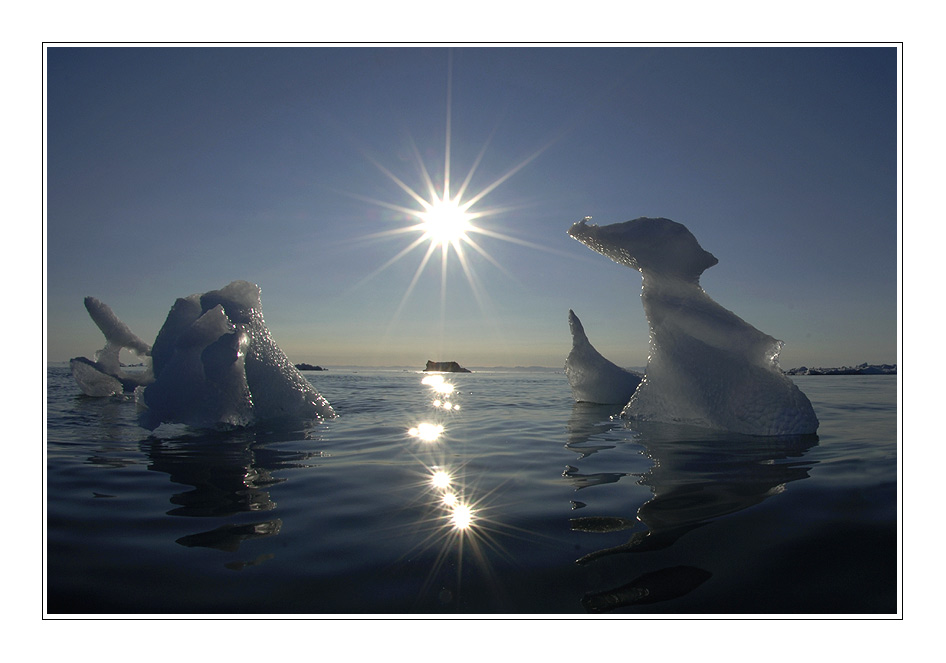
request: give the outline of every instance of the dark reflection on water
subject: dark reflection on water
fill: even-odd
[[[713,575],[709,572],[700,568],[689,566],[675,566],[644,574],[625,585],[606,591],[586,594],[581,600],[581,604],[587,611],[596,613],[609,611],[626,606],[661,602],[681,597],[694,590]]]
[[[415,372],[319,375],[328,396],[340,403],[341,418],[301,431],[200,431],[165,426],[150,434],[138,426],[134,401],[77,397],[68,368],[50,371],[47,428],[48,607],[51,613],[511,613],[892,613],[896,563],[895,400],[878,377],[861,385],[821,378],[807,386],[822,418],[821,438],[750,438],[682,427],[625,425],[612,406],[572,405],[565,376],[489,375],[447,376],[438,384]],[[848,413],[848,403],[890,402],[886,413],[873,407]]]
[[[617,482],[623,477],[628,475],[625,473],[603,473],[581,474],[575,466],[568,465],[563,473],[563,477],[567,477],[577,490],[589,487]]]
[[[816,461],[802,459],[808,450],[818,443],[817,435],[782,437],[753,437],[679,426],[637,423],[629,425],[607,416],[608,408],[576,404],[568,425],[569,435],[566,448],[582,453],[581,459],[606,447],[592,442],[590,438],[619,432],[641,447],[653,464],[647,472],[639,476],[638,483],[649,488],[654,496],[636,509],[636,519],[646,528],[635,532],[622,544],[593,551],[575,560],[578,565],[588,565],[608,556],[666,549],[688,533],[715,520],[748,508],[784,491],[787,483],[807,478]],[[612,590],[587,594],[581,604],[589,611],[597,612],[640,603],[652,603],[679,597],[697,588],[712,575],[707,571],[690,566],[676,566],[647,574]],[[572,530],[598,533],[631,529],[635,523],[625,516],[589,516],[571,519]],[[568,466],[564,474],[578,489],[617,481],[626,474],[581,474],[578,467]]]
[[[311,433],[304,431],[286,431],[276,432],[241,430],[234,431],[203,433],[199,436],[186,435],[168,439],[149,437],[139,445],[149,461],[148,470],[168,474],[171,482],[188,486],[193,489],[171,495],[170,502],[176,507],[167,511],[168,515],[201,518],[231,517],[243,513],[272,511],[277,505],[271,498],[269,488],[286,479],[274,477],[274,472],[290,468],[304,468],[317,466],[321,451],[283,451],[266,446],[288,439],[312,441]],[[275,518],[261,521],[231,523],[177,538],[176,542],[182,546],[210,548],[228,552],[237,552],[244,541],[279,535],[283,520]],[[268,560],[273,555],[265,555],[250,562],[227,562],[226,568],[239,569]]]
[[[578,460],[584,459],[600,451],[614,448],[615,444],[601,444],[588,442],[593,437],[597,438],[613,429],[615,425],[611,418],[614,411],[614,406],[577,402],[572,406],[572,413],[566,427],[567,437],[566,448],[579,454]]]
[[[185,536],[177,539],[177,543],[187,547],[207,547],[229,552],[236,552],[242,542],[246,540],[271,536],[278,534],[283,522],[279,518],[274,520],[241,525],[225,525],[206,532]]]

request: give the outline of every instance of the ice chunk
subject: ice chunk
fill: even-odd
[[[96,354],[96,361],[104,367],[107,371],[116,372],[120,371],[119,353],[121,349],[126,348],[131,350],[141,357],[150,355],[151,347],[134,334],[114,313],[107,305],[93,297],[86,297],[84,301],[85,306],[93,321],[105,335],[106,341],[106,346]]]
[[[152,353],[155,381],[144,390],[143,400],[148,409],[141,416],[142,426],[153,428],[164,422],[183,423],[198,426],[245,426],[261,423],[294,422],[333,417],[335,413],[329,404],[294,366],[274,341],[262,315],[259,286],[245,281],[234,281],[222,289],[177,299],[156,339]]]
[[[170,310],[166,319],[155,340],[152,350],[152,369],[156,378],[171,361],[180,336],[188,330],[202,315],[199,295],[191,295],[190,297],[177,299]]]
[[[82,391],[89,396],[102,397],[131,392],[138,386],[150,383],[153,379],[149,369],[138,373],[129,373],[122,370],[119,357],[121,349],[130,349],[145,362],[151,353],[151,347],[132,332],[114,313],[107,305],[93,297],[86,297],[84,303],[89,315],[105,336],[107,345],[96,353],[94,361],[81,357],[73,358],[70,363],[74,378]]]
[[[116,395],[121,395],[126,391],[121,380],[105,372],[99,364],[84,357],[78,357],[70,360],[70,365],[73,376],[81,390],[88,396],[99,397],[106,397]]]
[[[148,428],[154,428],[164,421],[184,423],[199,426],[213,426],[219,424],[231,426],[246,426],[253,423],[253,403],[245,373],[245,351],[250,339],[246,333],[237,330],[224,313],[223,307],[219,305],[205,312],[184,329],[176,329],[173,346],[164,346],[169,353],[163,357],[154,383],[144,390],[144,403],[149,407],[141,416],[141,423]],[[180,320],[175,318],[172,325]]]
[[[152,348],[132,333],[106,305],[91,297],[86,299],[86,306],[92,318],[106,336],[106,347],[96,355],[96,362],[83,357],[71,360],[73,375],[84,393],[94,396],[107,396],[133,391],[140,386],[145,386],[140,402],[145,406],[138,419],[142,426],[153,430],[162,423],[182,423],[200,427],[247,426],[262,423],[296,423],[335,416],[331,406],[293,365],[274,341],[262,317],[259,286],[245,281],[234,281],[222,289],[178,299],[169,312]],[[138,374],[121,372],[117,354],[124,347],[143,355],[150,355],[150,368]]]
[[[580,321],[573,311],[569,309],[569,324],[573,341],[572,349],[566,359],[564,370],[576,401],[603,404],[626,404],[642,379],[642,375],[622,368],[609,361],[594,348],[588,339]]]
[[[819,424],[808,398],[780,371],[777,361],[782,342],[758,330],[711,299],[698,284],[701,273],[719,261],[703,249],[685,226],[664,218],[643,218],[601,227],[588,223],[590,216],[570,227],[568,235],[617,262],[642,272],[641,298],[650,329],[650,352],[645,376],[621,414],[628,419],[687,424],[754,435],[814,434]]]

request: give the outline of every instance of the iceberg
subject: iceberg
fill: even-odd
[[[106,338],[106,343],[103,349],[96,352],[94,361],[84,357],[77,357],[70,360],[70,366],[75,380],[82,391],[87,395],[95,397],[104,397],[134,392],[137,387],[152,382],[151,371],[132,373],[123,371],[119,358],[121,349],[128,349],[144,360],[151,355],[151,347],[132,332],[114,313],[109,306],[93,297],[85,297],[84,303],[90,317]]]
[[[573,343],[572,348],[566,359],[564,370],[572,390],[574,399],[578,402],[602,404],[626,404],[639,385],[643,376],[638,373],[621,368],[605,358],[591,344],[578,317],[569,309],[569,322]]]
[[[151,347],[143,343],[104,305],[87,308],[107,338],[106,351],[99,352],[95,363],[81,357],[73,360],[73,373],[84,393],[105,397],[116,387],[109,379],[117,381],[125,391],[134,390],[144,408],[139,416],[139,424],[151,431],[163,423],[178,423],[201,427],[245,427],[259,424],[292,423],[335,417],[332,406],[311,385],[276,344],[263,319],[259,286],[245,281],[235,281],[221,289],[177,299]],[[150,355],[151,366],[137,381],[125,382],[127,377],[115,372],[118,352],[124,346]]]
[[[665,218],[644,218],[603,226],[588,223],[589,216],[570,227],[568,234],[593,250],[642,274],[641,298],[650,329],[649,358],[644,377],[621,413],[628,420],[683,424],[750,435],[770,436],[814,434],[819,423],[809,400],[777,366],[782,342],[760,331],[711,299],[698,284],[701,273],[719,261],[703,248],[685,226]]]

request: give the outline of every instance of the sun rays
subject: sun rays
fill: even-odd
[[[487,206],[484,199],[546,151],[558,138],[551,139],[484,185],[473,186],[498,127],[487,138],[459,182],[452,181],[452,62],[448,66],[443,162],[435,177],[413,139],[408,138],[410,156],[417,169],[418,183],[412,185],[385,165],[380,158],[366,153],[365,157],[407,198],[399,202],[355,195],[359,199],[395,213],[394,220],[399,226],[365,235],[361,239],[386,239],[413,236],[410,241],[356,284],[367,284],[393,265],[413,254],[420,254],[420,259],[392,316],[391,325],[399,318],[425,272],[439,262],[441,318],[446,314],[448,278],[454,264],[458,266],[485,318],[490,318],[491,300],[476,271],[476,262],[487,263],[513,281],[517,278],[490,253],[484,241],[497,240],[539,250],[550,250],[538,243],[517,237],[489,226],[488,221],[508,216],[526,205]]]
[[[445,150],[444,177],[439,189],[434,182],[415,145],[412,140],[412,151],[425,186],[423,195],[406,183],[377,160],[369,157],[372,163],[392,182],[406,194],[415,205],[411,207],[378,199],[362,198],[367,202],[398,213],[398,217],[407,223],[396,228],[371,234],[367,238],[381,238],[415,234],[411,241],[367,276],[361,283],[369,281],[399,261],[420,249],[423,253],[394,315],[397,319],[427,268],[439,258],[441,282],[441,302],[445,300],[450,259],[455,259],[481,308],[487,307],[486,294],[481,286],[471,259],[474,254],[489,263],[510,278],[515,278],[484,247],[476,236],[487,237],[536,248],[535,244],[483,226],[477,221],[512,211],[513,207],[484,207],[480,204],[487,195],[537,156],[538,152],[467,198],[466,194],[485,150],[484,146],[457,192],[452,192],[449,177],[449,164],[450,152],[448,139]]]

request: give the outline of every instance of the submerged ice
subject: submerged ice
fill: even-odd
[[[576,401],[601,404],[626,404],[643,378],[640,374],[621,368],[605,358],[591,344],[578,317],[569,309],[569,324],[573,341],[572,349],[566,359],[564,370]]]
[[[151,348],[142,342],[104,305],[89,307],[90,315],[106,336],[106,348],[97,355],[95,363],[83,358],[72,359],[73,373],[85,394],[103,396],[141,388],[139,402],[145,406],[140,415],[141,425],[152,430],[162,423],[182,423],[197,426],[246,426],[267,422],[292,422],[332,417],[334,412],[329,404],[294,366],[274,341],[263,319],[259,286],[245,281],[234,281],[222,289],[177,299]],[[131,380],[119,370],[118,353],[123,347],[151,357],[151,368]]]
[[[621,413],[627,419],[686,424],[753,435],[786,435],[815,433],[819,424],[809,400],[777,366],[782,342],[758,330],[710,298],[698,284],[701,273],[719,261],[703,249],[685,226],[664,218],[645,218],[604,226],[590,225],[588,217],[570,227],[568,234],[600,254],[642,273],[641,298],[650,329],[650,351],[645,375]]]

